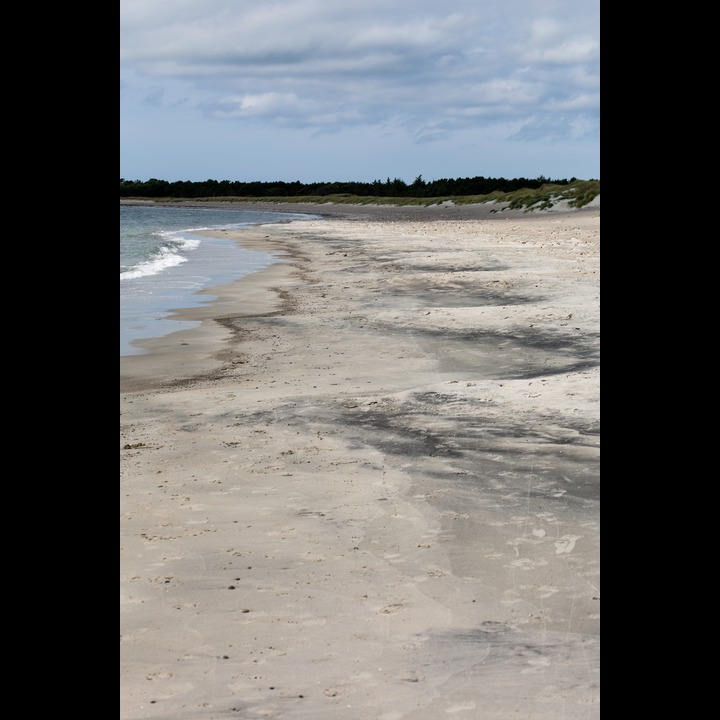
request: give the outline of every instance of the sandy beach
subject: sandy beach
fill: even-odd
[[[218,299],[174,316],[201,322],[201,327],[141,343],[150,353],[120,358],[120,720],[203,720],[272,718],[314,720],[596,720],[600,715],[600,387],[600,206],[538,213],[492,212],[485,206],[388,207],[260,204],[261,209],[318,213],[323,219],[219,231],[246,247],[271,252],[278,262],[226,286],[206,291]]]

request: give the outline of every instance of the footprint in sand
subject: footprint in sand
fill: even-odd
[[[399,603],[395,603],[397,604],[392,604],[387,606],[378,611],[384,614],[390,614],[398,612],[404,609],[404,605]]]
[[[569,536],[564,536],[554,543],[556,550],[556,554],[560,554],[569,553],[574,549],[576,541],[581,538],[580,536],[568,535]]]

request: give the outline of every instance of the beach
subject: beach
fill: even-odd
[[[220,231],[246,248],[272,253],[278,261],[231,284],[207,289],[214,301],[174,313],[180,319],[201,322],[197,328],[142,342],[149,353],[120,358],[120,720],[213,720],[223,718],[271,718],[321,720],[506,720],[510,718],[593,720],[600,717],[600,460],[600,206],[544,212],[493,211],[487,206],[414,207],[301,205],[290,203],[261,209],[320,214],[320,219]]]

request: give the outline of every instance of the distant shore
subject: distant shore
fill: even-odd
[[[212,720],[226,716],[329,720],[388,718],[482,720],[599,718],[599,529],[599,206],[570,211],[492,211],[492,205],[377,206],[233,202],[233,208],[321,214],[321,219],[219,231],[246,247],[271,252],[278,262],[212,292],[215,301],[176,313],[179,319],[200,320],[200,327],[143,343],[151,353],[121,358],[120,486],[121,502],[121,720]]]
[[[346,219],[359,219],[367,221],[407,221],[424,222],[440,220],[476,220],[502,217],[507,218],[535,217],[567,212],[578,213],[598,213],[600,205],[599,196],[587,206],[578,210],[568,208],[566,203],[562,203],[548,210],[528,212],[524,209],[511,210],[507,208],[508,203],[451,204],[447,203],[426,206],[422,205],[392,205],[276,202],[264,201],[249,202],[233,201],[173,201],[171,206],[233,208],[243,210],[284,212],[318,214],[327,217]],[[120,204],[135,205],[165,205],[149,200],[129,200],[120,198]]]

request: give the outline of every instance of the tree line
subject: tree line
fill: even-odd
[[[551,179],[541,176],[533,179],[525,178],[487,178],[480,176],[471,178],[441,179],[427,182],[419,174],[410,185],[399,178],[364,182],[327,182],[309,183],[277,181],[273,182],[251,182],[206,180],[201,182],[181,181],[170,182],[153,178],[146,181],[120,179],[120,197],[171,198],[246,197],[279,197],[320,196],[342,194],[379,197],[433,197],[485,195],[495,192],[511,192],[523,189],[537,189],[546,184],[566,185],[576,182],[578,178],[564,179]]]

